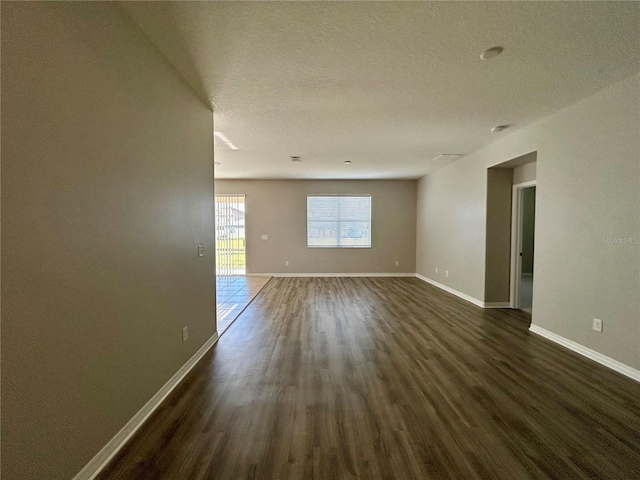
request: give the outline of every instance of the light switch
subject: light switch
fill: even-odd
[[[268,238],[268,235],[263,235],[261,236],[262,240],[268,240],[269,236]]]
[[[205,246],[204,244],[199,244],[198,247],[198,257],[202,257],[204,256],[204,252]]]

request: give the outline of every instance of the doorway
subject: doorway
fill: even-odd
[[[246,276],[247,265],[246,258],[246,225],[245,218],[246,196],[239,194],[215,194],[215,213],[216,231],[215,235],[216,275],[216,318],[218,334],[222,335],[265,285],[271,277],[256,277]]]
[[[516,309],[520,309],[531,314],[533,303],[533,288],[535,237],[535,225],[536,181],[531,181],[518,184],[513,186],[512,210],[513,214],[512,227],[512,254],[510,307]]]
[[[246,272],[246,247],[245,224],[245,195],[221,195],[215,194],[216,244],[216,276],[232,279],[231,277],[243,276]]]

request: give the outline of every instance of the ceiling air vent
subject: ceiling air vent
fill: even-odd
[[[290,156],[290,157],[291,162],[298,163],[296,162],[301,162],[301,157],[299,156]]]
[[[434,162],[440,162],[448,160],[456,160],[462,157],[464,155],[462,154],[441,154],[431,160]]]

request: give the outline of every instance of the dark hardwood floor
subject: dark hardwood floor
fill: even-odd
[[[640,478],[640,384],[529,332],[526,314],[505,310],[483,310],[414,278],[273,278],[219,341],[101,474],[101,479],[419,479]]]

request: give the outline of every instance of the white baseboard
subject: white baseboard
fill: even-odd
[[[510,308],[510,303],[508,302],[483,302],[483,308],[488,308],[486,309],[495,308]]]
[[[205,354],[218,340],[218,334],[216,331],[200,348],[171,378],[129,421],[93,458],[72,480],[93,480],[106,466],[110,461],[156,409]]]
[[[591,349],[573,341],[565,338],[541,327],[531,324],[530,331],[537,334],[584,356],[635,380],[640,382],[640,371]]]
[[[484,302],[477,299],[468,295],[458,291],[436,281],[417,273],[416,272],[415,276],[420,279],[454,295],[484,309]]]
[[[414,277],[415,273],[251,273],[246,276],[258,276],[281,277]]]

